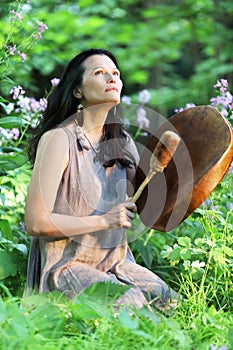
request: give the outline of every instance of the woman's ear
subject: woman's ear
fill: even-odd
[[[81,99],[82,97],[82,93],[80,88],[79,87],[75,87],[74,91],[73,89],[73,94],[76,98]]]

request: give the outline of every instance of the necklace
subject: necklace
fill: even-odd
[[[90,140],[84,132],[83,128],[78,125],[76,120],[75,119],[76,131],[77,139],[79,142],[80,146],[84,149],[89,150],[91,148],[94,152],[95,154],[99,154],[98,153],[97,149],[93,146]],[[88,141],[89,145],[88,145],[86,141]]]
[[[90,140],[85,133],[83,134],[84,136],[87,140],[92,150],[97,154],[98,154],[98,152],[91,142]]]

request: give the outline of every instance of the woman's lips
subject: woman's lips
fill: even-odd
[[[118,92],[118,89],[115,87],[111,87],[105,90],[106,92],[110,91],[114,91]]]

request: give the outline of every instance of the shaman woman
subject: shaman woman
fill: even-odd
[[[117,304],[133,305],[139,308],[153,299],[155,306],[162,309],[173,300],[178,298],[176,292],[170,289],[163,280],[147,269],[137,264],[128,246],[124,230],[131,227],[136,207],[127,197],[133,195],[133,180],[139,157],[135,145],[130,137],[123,129],[118,114],[122,85],[119,68],[115,57],[108,51],[101,49],[91,49],[76,56],[68,65],[60,81],[50,96],[43,120],[29,146],[29,154],[33,164],[32,175],[27,197],[25,219],[27,231],[32,237],[28,270],[28,289],[40,292],[58,290],[69,298],[73,298],[88,286],[96,282],[105,281],[129,285],[130,289],[117,300]]]

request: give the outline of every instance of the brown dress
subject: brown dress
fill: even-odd
[[[87,287],[96,282],[105,281],[124,284],[132,286],[127,292],[118,299],[118,303],[126,305],[132,304],[139,308],[148,303],[148,299],[155,299],[158,307],[163,305],[177,298],[176,292],[170,290],[166,283],[152,272],[136,263],[127,243],[124,228],[97,231],[89,234],[78,235],[74,238],[32,237],[28,267],[28,291],[34,290],[40,293],[55,290],[62,292],[69,298],[73,298]],[[63,175],[58,191],[53,212],[62,214],[79,216],[98,215],[105,213],[121,202],[125,201],[127,180],[127,169],[118,162],[112,167],[105,167],[98,161],[94,161],[95,153],[92,147],[88,150],[81,148],[74,135],[69,129],[64,128],[68,136],[70,145],[69,156],[69,163]],[[134,161],[138,163],[138,156],[134,142],[130,138],[124,150]]]

